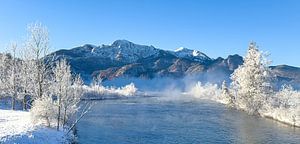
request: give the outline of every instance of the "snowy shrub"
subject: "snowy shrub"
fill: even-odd
[[[204,85],[203,86],[201,82],[197,82],[196,85],[189,90],[188,94],[193,96],[197,98],[213,100],[217,100],[217,98],[220,94],[221,93],[220,90],[216,84],[212,84],[208,83]]]
[[[227,86],[225,81],[223,81],[221,88],[221,93],[218,99],[218,101],[231,107],[233,107],[235,103],[235,99],[233,95],[233,94],[230,93],[230,91]]]
[[[276,93],[275,97],[273,98],[276,98],[278,103],[278,106],[282,108],[295,108],[298,104],[299,106],[299,102],[300,94],[299,92],[294,90],[291,86],[284,85],[280,91]]]
[[[130,84],[120,88],[116,89],[115,91],[117,94],[123,96],[121,95],[126,96],[132,96],[136,93],[137,89],[133,83],[130,83]]]
[[[57,116],[57,111],[56,107],[57,107],[51,97],[47,96],[42,96],[44,97],[39,98],[34,101],[31,109],[30,110],[33,121],[35,123],[41,122],[42,123],[46,122],[47,126],[49,126],[50,127],[52,122],[54,121]]]
[[[136,94],[137,90],[137,89],[133,83],[131,83],[127,85],[126,86],[117,88],[113,87],[105,87],[101,85],[95,84],[97,85],[87,86],[83,86],[83,88],[85,92],[86,97],[90,97],[89,98],[93,97],[98,98],[96,97],[111,96],[132,96]]]
[[[284,85],[280,91],[275,94],[272,98],[268,100],[268,108],[263,111],[262,112],[263,117],[264,116],[273,118],[279,121],[280,121],[291,124],[291,125],[300,126],[300,92],[295,90],[290,86]]]

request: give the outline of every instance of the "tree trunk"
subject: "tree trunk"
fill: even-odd
[[[26,94],[23,98],[23,110],[26,111],[27,110],[26,101]]]
[[[58,111],[57,124],[57,131],[59,131],[60,125],[60,113],[61,109],[60,111],[61,108],[60,103],[59,101]]]
[[[39,84],[38,97],[41,98],[42,96],[42,82],[39,82]]]
[[[50,122],[49,117],[46,118],[47,124],[47,126],[50,127]]]
[[[60,125],[61,109],[61,96],[59,96],[58,99],[58,111],[57,124],[57,131],[59,131]]]
[[[60,125],[61,110],[61,94],[62,90],[61,85],[59,89],[60,95],[59,93],[57,98],[58,102],[58,111],[57,124],[57,131],[59,131]]]
[[[12,110],[15,110],[15,97],[12,97],[11,102]]]
[[[43,94],[42,85],[43,82],[42,71],[41,65],[39,63],[38,68],[38,77],[37,75],[38,79],[38,98],[41,98]]]
[[[67,108],[64,108],[64,112],[63,123],[63,128],[65,126],[66,122],[66,117],[67,113],[66,115],[67,111]]]

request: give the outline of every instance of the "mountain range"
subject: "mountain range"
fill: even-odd
[[[49,55],[49,56],[53,56],[57,59],[65,58],[70,63],[73,73],[78,73],[83,77],[86,82],[90,82],[94,78],[99,76],[104,80],[112,80],[118,78],[135,78],[150,79],[163,77],[180,78],[187,76],[193,76],[200,77],[208,81],[212,80],[215,82],[219,82],[225,80],[229,80],[230,75],[237,67],[243,63],[243,57],[236,54],[234,55],[230,55],[226,58],[221,58],[221,57],[214,59],[199,51],[186,48],[179,48],[174,51],[165,50],[156,48],[153,46],[141,45],[125,40],[115,40],[112,44],[108,45],[95,46],[95,45],[88,44],[70,49],[61,49]],[[278,83],[286,83],[296,85],[300,82],[300,68],[284,65],[270,67],[275,76]]]

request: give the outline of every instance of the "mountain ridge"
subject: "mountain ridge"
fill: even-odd
[[[70,49],[64,49],[56,51],[49,55],[56,56],[56,59],[66,58],[68,62],[69,62],[74,73],[79,73],[84,77],[86,81],[90,81],[97,76],[99,76],[104,80],[110,80],[122,77],[131,77],[149,79],[157,77],[169,77],[178,78],[190,75],[206,75],[206,76],[218,74],[219,79],[218,82],[229,79],[230,75],[237,67],[243,63],[243,57],[239,56],[238,54],[230,55],[226,58],[219,57],[214,59],[199,51],[182,47],[173,51],[156,48],[152,46],[136,44],[127,40],[117,40],[108,46],[103,44],[99,46],[88,44]],[[283,65],[278,66],[270,66],[271,70],[275,73],[277,77],[281,78],[290,83],[296,82],[300,82],[300,68]]]

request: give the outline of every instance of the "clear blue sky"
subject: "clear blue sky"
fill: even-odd
[[[27,24],[37,21],[41,22],[48,27],[50,32],[51,44],[53,50],[64,48],[70,48],[88,43],[97,45],[104,44],[109,44],[118,39],[126,39],[136,43],[142,44],[153,45],[159,48],[171,50],[180,47],[185,47],[199,50],[214,58],[220,56],[225,57],[230,54],[236,54],[244,55],[246,51],[248,43],[252,40],[256,41],[262,50],[270,52],[273,64],[287,64],[300,67],[300,0],[179,0],[88,0],[0,0],[0,41],[1,51],[3,51],[5,46],[12,40],[20,41],[25,37]]]

